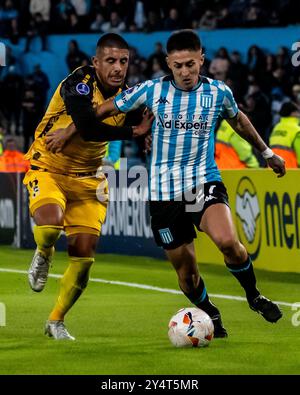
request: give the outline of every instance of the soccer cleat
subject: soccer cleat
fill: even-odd
[[[76,337],[71,336],[67,330],[62,320],[49,320],[46,322],[45,329],[45,335],[52,337],[56,340],[70,340],[74,341]]]
[[[214,327],[214,338],[223,338],[228,337],[228,334],[226,330],[223,326],[220,313],[219,314],[212,317],[211,317]]]
[[[30,267],[28,271],[28,278],[30,286],[34,292],[41,292],[44,288],[47,281],[49,269],[52,257],[54,250],[53,246],[52,254],[47,258],[44,254],[37,250],[36,251],[33,257]]]
[[[282,313],[278,306],[274,303],[262,295],[258,295],[253,301],[249,302],[249,305],[251,309],[259,313],[260,314],[269,322],[275,323],[276,322],[282,317]]]

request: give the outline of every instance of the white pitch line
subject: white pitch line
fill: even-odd
[[[182,295],[182,291],[166,288],[162,288],[154,286],[143,284],[134,283],[102,279],[98,278],[90,278],[89,281],[93,282],[124,286],[143,289],[173,294],[178,294]],[[209,296],[216,298],[232,300],[243,301],[248,301],[243,297],[230,295],[214,294],[210,293]],[[27,275],[27,271],[21,270],[2,268],[0,268],[0,272],[12,273],[23,274]],[[291,307],[295,305],[295,303],[291,303],[280,301],[275,301],[277,304],[285,306]],[[49,274],[49,277],[54,278],[60,278],[63,276],[58,274]]]

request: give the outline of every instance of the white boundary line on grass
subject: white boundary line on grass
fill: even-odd
[[[158,287],[149,285],[127,282],[108,280],[97,278],[90,278],[89,281],[93,282],[124,286],[149,290],[167,293],[176,294],[182,294],[182,292],[178,290],[163,288]],[[248,301],[244,297],[228,295],[216,294],[210,294],[209,295],[216,298],[233,300],[242,301]],[[27,271],[21,270],[2,268],[0,268],[0,272],[12,273],[23,274],[27,275]],[[292,307],[295,304],[281,301],[276,301],[274,302],[280,305]],[[49,274],[49,277],[54,278],[61,278],[63,275],[53,274]]]

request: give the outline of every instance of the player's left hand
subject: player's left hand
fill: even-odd
[[[66,144],[68,140],[67,129],[58,129],[56,130],[48,133],[45,138],[47,151],[48,150],[53,153],[58,153],[62,151]]]
[[[283,177],[286,173],[285,162],[283,158],[278,155],[274,154],[271,158],[267,159],[268,166],[272,168],[275,173],[279,175],[276,177]]]
[[[53,153],[57,153],[61,152],[70,139],[77,133],[76,127],[75,127],[74,123],[72,123],[66,128],[58,129],[54,131],[52,131],[47,134],[45,139],[46,143],[46,147],[49,151]]]

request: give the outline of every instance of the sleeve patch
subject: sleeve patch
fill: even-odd
[[[90,89],[88,85],[82,82],[81,82],[76,85],[76,91],[81,95],[88,95],[90,93]]]

